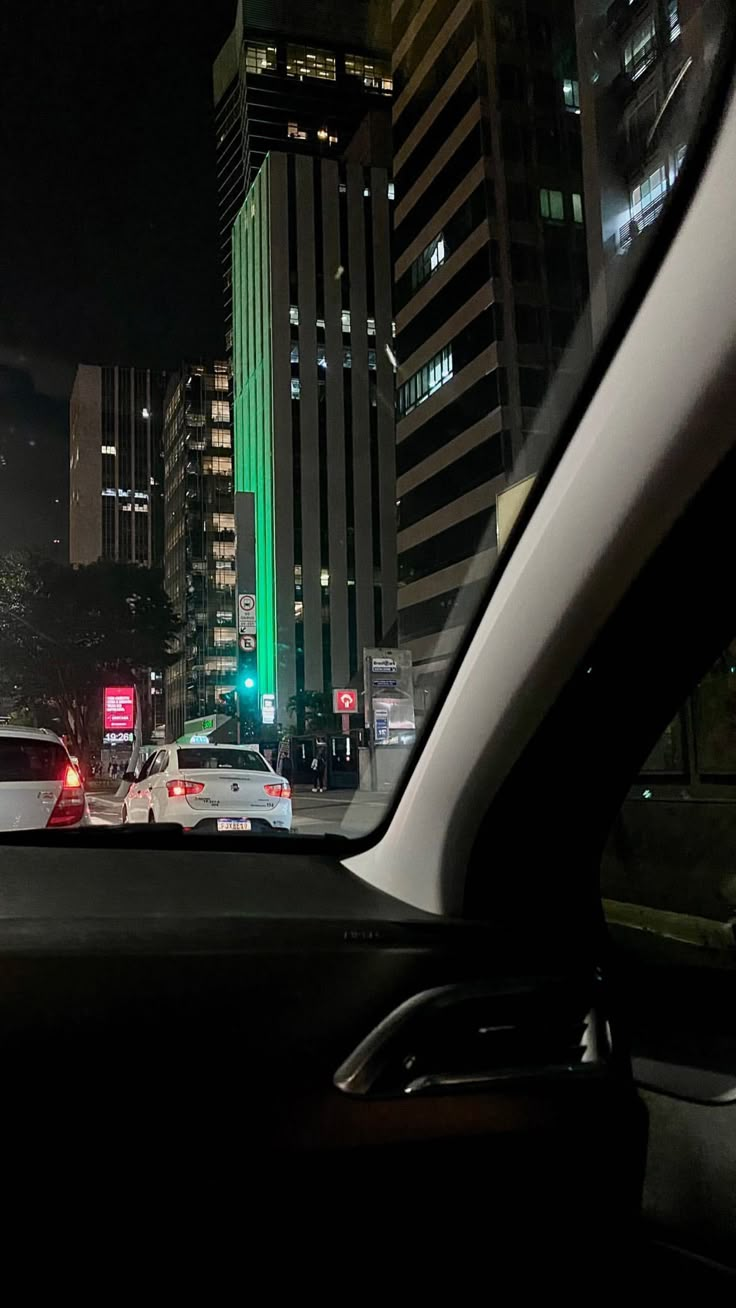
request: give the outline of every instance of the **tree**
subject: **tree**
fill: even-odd
[[[163,586],[162,574],[155,569],[105,561],[78,567],[37,560],[14,553],[0,559],[0,681],[6,691],[14,695],[18,707],[34,708],[39,715],[55,708],[61,721],[61,730],[73,737],[78,755],[88,758],[92,734],[100,716],[104,684],[134,684],[143,692],[153,668],[163,668],[173,662],[172,644],[180,626]]]
[[[332,707],[332,690],[310,691],[299,691],[288,700],[287,711],[296,718],[296,728],[298,732],[332,730],[335,725],[335,717]]]

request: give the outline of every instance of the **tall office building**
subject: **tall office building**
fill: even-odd
[[[576,0],[577,32],[587,228],[593,331],[599,337],[632,273],[628,255],[636,256],[652,232],[683,162],[687,140],[708,86],[710,61],[718,49],[724,11],[722,0],[614,0]]]
[[[395,451],[390,242],[392,184],[387,168],[272,152],[262,166],[233,228],[235,492],[253,493],[255,504],[255,576],[258,686],[261,694],[276,694],[279,719],[285,722],[287,701],[298,690],[316,691],[348,685],[362,664],[363,648],[373,646],[395,622]]]
[[[490,0],[393,0],[394,166],[396,197],[394,237],[397,343],[397,470],[400,644],[412,650],[418,686],[428,687],[444,668],[477,601],[494,555],[495,500],[538,423],[538,410],[572,329],[585,313],[587,287],[573,0],[531,0],[511,6]]]
[[[86,564],[103,559],[160,567],[163,556],[163,471],[161,449],[162,414],[166,375],[149,369],[79,364],[70,400],[70,561],[74,564]]]
[[[338,157],[371,105],[391,95],[389,6],[370,0],[316,0],[308,5],[301,0],[238,0],[234,28],[213,66],[221,251],[225,305],[226,345],[230,352],[232,323],[231,240],[232,224],[268,151]]]
[[[223,362],[185,365],[171,377],[165,399],[163,433],[165,533],[164,567],[166,592],[184,625],[176,647],[177,660],[165,671],[165,700],[167,735],[172,740],[183,734],[185,721],[216,712],[218,698],[234,688],[236,665],[235,592],[235,549],[232,446],[228,365]]]

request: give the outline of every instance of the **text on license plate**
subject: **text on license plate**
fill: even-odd
[[[251,823],[250,819],[244,818],[223,818],[217,818],[217,827],[218,831],[250,831],[251,827]]]

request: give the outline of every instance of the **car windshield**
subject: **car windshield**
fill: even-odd
[[[727,0],[326,0],[317,5],[209,0],[189,22],[179,0],[38,1],[1,7],[4,202],[0,217],[0,722],[54,732],[77,760],[89,800],[78,821],[110,826],[176,822],[189,832],[195,796],[161,784],[177,755],[180,768],[275,770],[285,781],[278,807],[259,796],[259,834],[361,835],[380,822],[452,677],[465,634],[481,608],[499,557],[514,548],[519,511],[573,428],[566,420],[624,298],[644,278],[645,256],[675,228],[661,222],[699,161],[697,130],[734,12]],[[5,743],[0,785],[47,772],[60,747]],[[255,831],[245,792],[236,830]],[[6,804],[0,829],[18,823]]]
[[[180,770],[210,769],[214,770],[225,769],[260,771],[269,771],[268,766],[263,758],[257,753],[249,750],[231,749],[179,749],[178,754],[178,763]]]

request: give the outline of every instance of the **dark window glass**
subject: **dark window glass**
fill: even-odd
[[[447,10],[444,0],[436,0],[434,5],[419,28],[413,40],[409,42],[402,57],[394,69],[393,76],[393,89],[397,95],[403,90],[447,19]]]
[[[456,375],[481,352],[493,342],[503,337],[503,310],[501,304],[492,304],[485,308],[465,327],[455,336],[452,343],[453,370]]]
[[[400,611],[399,616],[399,631],[402,644],[409,640],[429,635],[442,630],[448,623],[452,626],[468,624],[478,606],[483,595],[486,583],[482,581],[476,581]]]
[[[498,93],[501,100],[524,100],[524,81],[522,69],[516,65],[507,63],[499,63],[497,70],[497,79]]]
[[[399,362],[404,363],[424,341],[429,339],[470,297],[491,280],[491,255],[489,246],[485,246],[469,259],[443,288],[398,334],[396,340],[396,351]]]
[[[395,173],[397,203],[401,201],[425,170],[430,167],[437,153],[477,98],[477,72],[473,67],[458,88],[454,92],[415,147]]]
[[[468,174],[481,157],[481,138],[480,125],[476,122],[465,139],[422,194],[421,202],[413,207],[396,229],[396,251],[399,256],[412,242],[427,223],[427,216],[437,210],[447,199]]]
[[[488,204],[489,194],[485,184],[481,182],[475,190],[444,225],[442,232],[444,244],[444,263],[457,251],[468,237],[488,215]],[[416,289],[412,274],[412,264],[398,281],[396,289],[396,310],[401,309],[409,300]],[[490,246],[493,275],[498,275],[499,254],[497,242],[491,241]]]
[[[524,407],[537,407],[542,403],[547,387],[547,375],[545,369],[519,368],[519,381],[521,402]]]
[[[477,422],[488,417],[499,405],[499,378],[504,370],[498,369],[485,375],[421,425],[408,437],[397,444],[397,473],[401,475]]]
[[[393,147],[395,152],[403,145],[426,111],[443,87],[474,39],[474,14],[471,8],[448,39],[439,58],[434,62],[422,81],[410,97],[395,123],[393,130]]]
[[[209,770],[232,769],[243,771],[269,772],[268,766],[262,756],[256,752],[251,750],[215,747],[187,748],[178,750],[178,766],[181,771],[201,769]]]
[[[70,760],[62,746],[50,741],[5,737],[0,739],[0,782],[40,782],[63,781]]]
[[[540,308],[532,306],[517,305],[515,312],[516,332],[519,344],[538,344],[545,340],[544,314]]]
[[[512,277],[515,283],[526,281],[540,282],[541,276],[540,258],[537,248],[527,245],[511,243],[511,259]]]
[[[391,34],[393,47],[396,48],[399,42],[406,32],[410,24],[417,12],[421,4],[421,0],[404,0],[392,22]]]
[[[399,555],[399,579],[405,583],[423,577],[466,559],[470,559],[477,552],[486,533],[495,520],[495,507],[489,507],[406,550]]]
[[[402,495],[399,508],[399,530],[403,529],[424,518],[471,490],[496,476],[503,471],[502,437],[499,432],[482,442],[418,486]]]

